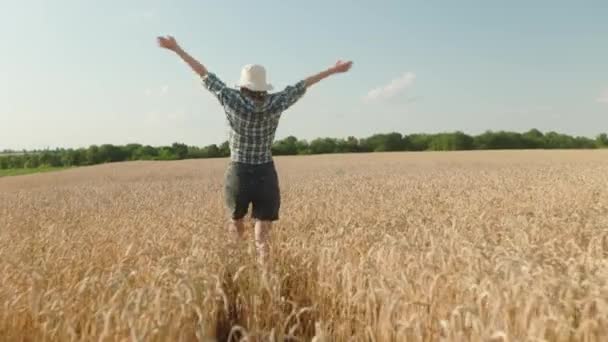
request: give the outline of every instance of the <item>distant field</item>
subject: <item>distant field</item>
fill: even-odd
[[[22,155],[25,153],[21,152],[0,152],[0,157],[4,156],[17,155]]]
[[[251,236],[236,252],[227,245],[221,192],[226,159],[118,163],[0,180],[0,335],[6,340],[59,340],[225,341],[230,333],[256,341],[298,341],[310,341],[314,335],[320,341],[608,341],[608,150],[602,151],[520,151],[351,154],[276,158],[282,192],[281,219],[273,231],[273,266],[268,278],[262,278],[253,258]]]
[[[56,171],[63,170],[67,168],[65,167],[41,167],[39,168],[16,169],[10,169],[6,170],[0,169],[0,177],[7,176],[13,176],[29,174]]]

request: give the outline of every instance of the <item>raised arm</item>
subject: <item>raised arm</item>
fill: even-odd
[[[314,75],[307,78],[305,80],[306,87],[309,87],[326,78],[334,74],[348,72],[352,66],[353,62],[351,61],[346,62],[341,60],[339,60],[334,66],[326,70]]]
[[[174,52],[185,62],[190,66],[190,68],[202,77],[206,76],[208,72],[204,65],[203,65],[198,61],[183,50],[172,36],[165,37],[159,37],[157,38],[159,46]]]

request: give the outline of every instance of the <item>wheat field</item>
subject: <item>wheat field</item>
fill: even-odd
[[[608,151],[496,151],[486,152],[389,153],[275,158],[282,191],[281,219],[272,227],[271,270],[263,274],[256,264],[250,226],[246,241],[236,245],[228,244],[221,186],[227,159],[117,163],[44,174],[0,178],[0,341],[483,341],[608,341]]]

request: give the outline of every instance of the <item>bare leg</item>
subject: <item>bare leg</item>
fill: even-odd
[[[269,256],[270,248],[269,244],[270,232],[272,225],[272,221],[263,221],[257,220],[255,224],[255,243],[257,251],[258,257],[258,262],[263,266],[267,266],[269,262]]]
[[[234,242],[236,242],[242,239],[244,233],[245,227],[243,218],[238,220],[231,220],[228,226],[229,236],[230,234],[230,239]]]

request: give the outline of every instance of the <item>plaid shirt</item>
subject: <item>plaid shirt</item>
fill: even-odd
[[[202,79],[204,85],[219,101],[224,108],[230,129],[229,136],[229,143],[232,161],[250,164],[260,164],[272,161],[271,149],[281,114],[301,98],[306,93],[306,85],[304,80],[292,86],[287,86],[283,91],[268,95],[263,102],[257,102],[243,95],[240,90],[229,88],[214,73],[208,73]]]

